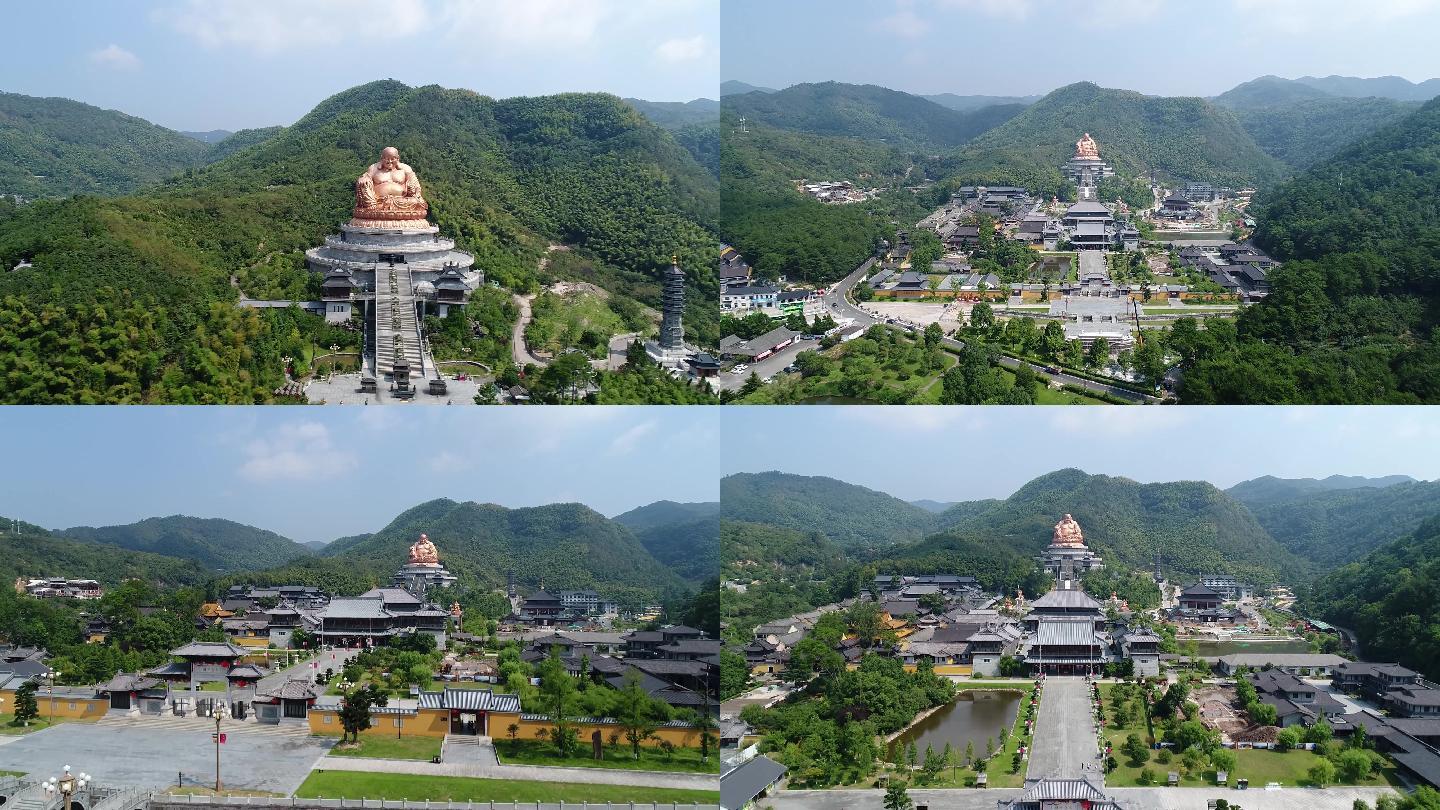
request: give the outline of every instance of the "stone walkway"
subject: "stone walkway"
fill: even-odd
[[[313,766],[318,770],[351,771],[453,776],[530,781],[582,783],[704,790],[718,790],[719,774],[669,773],[601,768],[570,768],[526,765],[485,765],[477,758],[472,761],[434,763],[419,761],[325,756]]]
[[[1099,753],[1088,685],[1082,676],[1047,676],[1044,683],[1026,779],[1088,777],[1096,781],[1104,781],[1098,759]]]

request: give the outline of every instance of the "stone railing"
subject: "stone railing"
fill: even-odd
[[[448,802],[366,799],[335,799],[307,798],[177,795],[156,793],[150,796],[150,810],[170,810],[182,807],[229,807],[236,806],[262,808],[300,808],[307,810],[413,810],[719,810],[718,805],[709,804],[651,803],[630,803],[462,802]]]

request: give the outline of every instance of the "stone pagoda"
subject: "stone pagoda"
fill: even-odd
[[[1098,144],[1087,131],[1076,144],[1076,152],[1064,168],[1065,176],[1081,188],[1096,186],[1101,179],[1114,175],[1114,170],[1100,157]]]
[[[662,320],[658,338],[646,342],[646,353],[656,362],[664,366],[679,367],[695,351],[685,346],[682,320],[685,303],[685,274],[678,264],[678,257],[672,257],[672,265],[662,273]]]
[[[356,180],[352,220],[340,226],[340,233],[326,238],[324,245],[307,251],[308,269],[324,275],[322,294],[327,322],[349,321],[354,307],[361,307],[366,322],[365,373],[371,381],[387,377],[399,385],[410,379],[440,378],[426,347],[421,322],[427,311],[444,318],[450,306],[464,304],[484,279],[470,254],[455,250],[455,241],[438,236],[439,229],[428,221],[428,208],[416,172],[401,160],[397,149],[386,146],[377,162]]]
[[[1051,543],[1038,558],[1045,571],[1056,578],[1057,589],[1066,589],[1079,586],[1074,584],[1086,572],[1103,568],[1102,559],[1086,546],[1081,528],[1068,512],[1054,528]]]
[[[393,584],[406,590],[421,600],[430,588],[439,587],[449,588],[459,579],[440,564],[437,547],[425,534],[421,534],[419,540],[410,547],[408,563],[398,570],[392,580]]]

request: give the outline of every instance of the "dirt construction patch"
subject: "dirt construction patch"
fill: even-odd
[[[1200,706],[1201,721],[1207,726],[1218,730],[1226,738],[1247,728],[1250,724],[1248,717],[1241,711],[1234,709],[1232,704],[1237,699],[1235,689],[1214,685],[1208,685],[1195,691],[1191,698]]]

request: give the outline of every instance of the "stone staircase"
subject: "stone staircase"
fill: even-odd
[[[415,307],[415,299],[410,270],[405,264],[388,267],[378,267],[376,271],[375,320],[375,360],[377,376],[391,374],[397,353],[409,362],[411,381],[415,382],[425,379],[431,369],[427,368]]]

